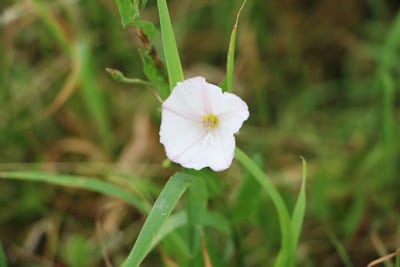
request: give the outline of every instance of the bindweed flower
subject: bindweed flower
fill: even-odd
[[[164,145],[166,152],[168,158],[172,161],[180,164],[184,167],[198,170],[208,166],[215,171],[221,171],[226,169],[231,165],[234,154],[235,142],[234,134],[238,132],[243,123],[249,116],[248,106],[241,98],[232,93],[224,92],[217,86],[206,82],[205,78],[201,77],[194,77],[186,80],[177,84],[170,95],[164,102],[162,106],[162,115],[160,133],[160,142]]]

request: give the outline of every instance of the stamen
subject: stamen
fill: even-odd
[[[217,116],[213,114],[209,114],[204,117],[202,123],[203,121],[203,126],[208,130],[214,129],[214,128],[218,126],[219,121]]]

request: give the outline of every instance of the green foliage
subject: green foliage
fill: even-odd
[[[305,188],[302,186],[300,197],[294,213],[295,216],[292,221],[289,215],[289,212],[281,196],[268,178],[260,168],[245,154],[238,148],[235,149],[235,157],[253,177],[265,190],[271,198],[272,200],[278,215],[280,226],[281,239],[282,239],[281,249],[276,262],[275,266],[279,267],[290,266],[294,266],[295,252],[295,243],[298,238],[305,210],[304,208],[305,202]],[[305,175],[302,179],[305,180]]]
[[[104,145],[107,147],[112,147],[111,140],[112,142],[111,133],[110,120],[109,118],[106,101],[103,93],[95,78],[93,71],[94,70],[92,56],[87,44],[85,42],[81,42],[76,45],[76,51],[79,55],[80,60],[82,69],[80,77],[82,81],[82,93],[84,104],[87,108],[88,113],[95,126],[96,132],[98,132]]]
[[[136,19],[140,17],[139,6],[138,1],[126,0],[116,0],[118,8],[120,13],[123,28],[130,24],[136,21]]]
[[[166,99],[170,93],[167,82],[167,78],[164,72],[159,68],[154,60],[151,55],[151,51],[147,50],[140,50],[140,54],[142,59],[143,66],[143,70],[146,76],[151,82],[152,85],[156,88],[158,93],[162,99]]]
[[[203,169],[194,180],[206,185],[189,185],[182,201],[177,202],[170,216],[164,217],[157,236],[145,245],[143,266],[185,266],[203,264],[207,255],[213,266],[268,266],[289,264],[283,251],[277,263],[276,257],[283,246],[289,254],[288,243],[301,248],[293,257],[298,266],[365,266],[374,259],[395,250],[398,238],[399,174],[399,72],[400,22],[397,1],[344,1],[340,6],[330,1],[303,1],[290,6],[278,1],[248,1],[242,13],[237,31],[231,31],[242,1],[161,1],[163,22],[160,26],[155,1],[50,1],[36,0],[29,3],[6,0],[0,3],[0,26],[4,33],[0,38],[0,235],[4,245],[0,252],[0,266],[6,263],[18,266],[74,265],[104,266],[94,222],[102,222],[115,227],[105,233],[107,257],[114,266],[124,261],[165,181],[178,168],[173,164],[160,168],[165,156],[157,138],[160,105],[149,91],[153,89],[162,100],[169,95],[171,86],[184,77],[177,67],[181,58],[188,76],[201,75],[246,99],[251,111],[250,118],[237,136],[237,143],[256,163],[254,167],[268,172],[268,180],[279,192],[287,211],[285,222],[293,228],[291,242],[281,243],[280,218],[270,194],[253,175],[256,171],[239,168],[237,161],[227,172],[217,173]],[[35,230],[36,222],[56,217],[61,227],[54,227],[52,234],[58,236],[57,242]],[[300,154],[308,161],[307,198],[301,176]],[[39,245],[27,251],[25,247],[32,236],[40,237]],[[111,66],[118,77],[110,78],[104,70]],[[373,233],[381,243],[378,251],[371,237]],[[70,93],[60,103],[56,100],[66,92]],[[108,218],[104,213],[110,206],[113,213]],[[169,84],[168,75],[172,70],[173,81]],[[167,16],[166,2],[172,18]]]
[[[7,261],[3,248],[3,247],[0,239],[0,267],[7,267]]]
[[[157,0],[157,3],[160,20],[162,40],[166,65],[168,73],[170,92],[175,87],[176,83],[182,81],[184,78],[183,72],[180,59],[176,42],[168,9],[167,5],[166,0]]]
[[[63,257],[68,264],[68,266],[75,267],[84,267],[91,266],[95,258],[95,254],[92,250],[91,245],[87,237],[80,235],[74,235],[70,237],[66,243],[65,247],[61,248],[62,253]]]
[[[302,157],[302,161],[303,165],[302,166],[303,170],[302,177],[300,192],[299,193],[296,201],[291,220],[292,220],[293,238],[294,247],[297,248],[301,232],[302,232],[302,228],[306,209],[306,185],[307,171],[307,167],[305,159]]]
[[[201,252],[201,236],[203,232],[203,227],[207,212],[207,208],[208,196],[206,185],[204,179],[197,179],[192,182],[191,187],[189,187],[187,200],[188,230],[190,254],[191,253],[189,266],[203,266],[204,264],[202,262],[203,258]]]
[[[78,188],[90,190],[96,192],[102,193],[102,194],[114,197],[119,198],[136,207],[144,212],[148,210],[146,204],[140,199],[136,197],[130,192],[126,191],[126,190],[112,184],[103,181],[80,176],[55,173],[54,174],[50,173],[33,171],[23,171],[19,172],[0,172],[0,178],[5,179],[13,179],[18,180],[39,182],[43,182],[69,187]]]
[[[180,173],[175,173],[169,180],[158,197],[152,208],[140,233],[128,257],[122,266],[139,266],[139,265],[150,251],[168,217],[177,203],[179,199],[188,187],[196,177],[188,174]]]
[[[243,0],[243,2],[238,12],[235,23],[232,30],[229,43],[227,59],[226,78],[226,84],[224,87],[228,92],[232,92],[233,90],[234,64],[234,59],[236,43],[237,35],[238,22],[240,15],[241,12],[243,8],[246,3],[246,0]]]

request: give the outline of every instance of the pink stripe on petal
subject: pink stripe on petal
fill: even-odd
[[[205,137],[205,134],[203,133],[198,137],[188,146],[178,155],[174,157],[171,157],[171,160],[175,161],[173,162],[178,162],[179,164],[179,158],[181,157],[187,152],[197,143]]]
[[[204,110],[205,108],[206,115],[209,114],[211,114],[212,111],[211,110],[208,94],[207,90],[204,83],[202,85],[202,91],[203,89],[202,95],[202,99]]]
[[[177,115],[185,119],[197,122],[201,122],[202,118],[199,116],[194,114],[184,113],[175,110],[163,104],[162,109],[168,111]]]

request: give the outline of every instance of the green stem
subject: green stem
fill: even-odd
[[[124,73],[117,69],[115,69],[107,67],[106,70],[106,72],[110,75],[113,80],[125,83],[133,84],[137,84],[150,87],[152,83],[135,78],[129,78],[124,75]]]

